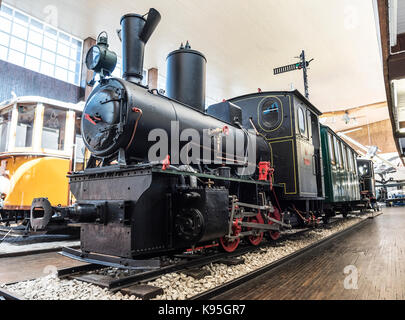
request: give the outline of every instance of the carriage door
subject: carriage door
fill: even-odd
[[[314,157],[313,155],[314,166],[317,184],[317,191],[318,197],[323,197],[325,192],[324,180],[323,177],[324,175],[322,161],[321,145],[320,132],[319,120],[317,116],[308,110],[308,122],[312,129],[311,131],[312,137],[312,143],[314,147]]]

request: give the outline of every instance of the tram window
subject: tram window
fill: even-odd
[[[302,136],[306,135],[306,128],[305,117],[304,110],[300,107],[298,107],[298,124],[299,130]]]
[[[32,147],[33,133],[33,129],[35,116],[36,104],[31,106],[18,106],[18,118],[16,134],[16,139],[15,146],[21,148],[27,148]]]
[[[46,149],[57,150],[64,150],[65,137],[66,117],[66,112],[52,107],[46,106],[45,108],[43,124],[42,137],[42,148]]]
[[[331,162],[334,166],[336,163],[336,159],[334,150],[334,146],[332,141],[332,137],[330,133],[328,133],[328,137],[329,149]]]
[[[76,144],[75,155],[77,164],[78,163],[84,163],[85,153],[85,146],[81,133],[81,118],[77,116],[75,124]]]
[[[6,152],[8,148],[9,135],[11,122],[12,114],[12,109],[10,108],[7,110],[3,110],[0,114],[0,152]]]

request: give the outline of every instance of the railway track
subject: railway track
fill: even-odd
[[[58,270],[58,277],[62,279],[73,279],[90,283],[100,286],[114,292],[120,291],[129,292],[141,298],[153,298],[153,292],[160,293],[159,288],[150,288],[145,295],[145,284],[158,278],[166,274],[174,272],[183,272],[197,278],[207,276],[201,271],[201,267],[213,263],[223,263],[229,265],[241,264],[245,261],[237,258],[249,252],[257,251],[261,247],[252,247],[246,245],[238,249],[233,253],[214,253],[198,256],[189,254],[185,254],[179,259],[180,255],[175,256],[180,260],[175,263],[164,266],[155,270],[140,272],[129,276],[116,279],[112,277],[93,272],[106,269],[105,265],[89,264],[84,266],[69,268]]]
[[[121,272],[119,276],[105,272],[107,270],[113,269],[96,263],[90,263],[77,267],[61,269],[58,270],[58,277],[62,280],[66,280],[92,284],[104,289],[112,294],[121,293],[124,295],[135,296],[146,301],[163,295],[163,287],[154,284],[167,275],[180,274],[184,274],[195,279],[204,279],[208,275],[204,271],[208,266],[227,265],[228,268],[245,263],[241,256],[259,251],[275,249],[278,247],[283,247],[283,242],[291,240],[294,241],[307,232],[313,230],[312,228],[300,229],[294,233],[288,233],[284,235],[282,240],[275,242],[271,241],[260,247],[242,246],[238,250],[231,254],[213,252],[208,255],[186,254],[174,256],[172,262],[154,270],[136,270],[129,272],[129,276],[122,276],[125,272]],[[298,256],[331,240],[343,235],[364,223],[364,220],[347,229],[338,232],[280,259],[252,272],[248,272],[241,278],[234,279],[207,291],[188,298],[193,300],[208,299],[212,298],[235,287],[236,286],[265,272],[272,270]],[[343,219],[340,218],[333,221],[327,226],[329,228]],[[325,229],[320,226],[320,230]]]
[[[189,300],[207,300],[212,299],[226,292],[231,290],[248,281],[258,277],[264,273],[273,272],[277,272],[277,270],[293,260],[303,256],[303,255],[308,254],[312,251],[321,247],[325,245],[338,238],[342,237],[359,228],[369,221],[365,218],[364,220],[350,227],[329,236],[306,247],[302,249],[296,251],[288,255],[265,266],[251,272],[241,277],[235,279],[231,281],[225,283],[215,288],[194,296]]]
[[[219,263],[231,266],[245,263],[240,257],[248,253],[252,253],[264,249],[270,248],[275,242],[268,242],[263,245],[258,247],[253,247],[249,245],[240,246],[234,253],[213,253],[206,255],[183,255],[180,261],[151,271],[140,272],[126,277],[121,277],[117,279],[103,274],[97,274],[97,271],[106,269],[106,266],[94,263],[83,266],[58,270],[58,277],[62,279],[68,279],[82,281],[96,285],[114,292],[122,291],[124,293],[128,293],[133,294],[140,298],[145,299],[153,298],[163,292],[159,288],[155,288],[145,285],[149,282],[153,281],[166,274],[173,273],[184,273],[196,279],[200,279],[207,275],[201,268],[210,264]],[[313,230],[313,228],[304,228],[291,233],[284,233],[282,240],[278,241],[279,246],[285,241],[296,238],[309,231]],[[336,218],[327,225],[330,227],[342,220],[341,218]]]

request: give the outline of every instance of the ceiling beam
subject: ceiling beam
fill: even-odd
[[[321,117],[324,118],[331,117],[342,116],[346,114],[347,113],[352,113],[368,108],[378,109],[381,108],[387,108],[387,102],[379,102],[373,104],[361,106],[344,110],[341,110],[323,113]]]

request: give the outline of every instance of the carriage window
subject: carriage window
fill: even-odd
[[[347,148],[342,144],[342,149],[343,153],[342,151],[343,157],[343,163],[344,169],[348,170],[347,152]]]
[[[335,153],[336,163],[338,167],[341,167],[342,163],[341,154],[341,150],[339,144],[339,143],[334,135],[333,139],[334,141],[334,145]]]
[[[18,106],[18,118],[16,134],[16,139],[15,146],[21,148],[25,148],[32,147],[33,133],[36,105],[30,106]]]
[[[59,150],[64,150],[65,135],[66,119],[66,112],[52,107],[46,106],[45,108],[43,124],[42,139],[42,148],[46,149]]]
[[[353,172],[354,167],[353,160],[353,154],[351,150],[349,149],[347,149],[348,155],[347,154],[348,159],[349,167],[350,172]]]
[[[298,124],[299,130],[302,135],[304,135],[306,134],[306,130],[305,115],[304,111],[300,106],[298,109]]]
[[[10,108],[6,110],[3,110],[0,114],[0,152],[4,152],[7,151],[8,147],[9,135],[11,122],[12,114],[12,109]]]
[[[331,162],[332,164],[336,164],[336,159],[334,150],[334,146],[332,141],[332,137],[330,133],[328,133],[328,137],[329,149]]]
[[[342,145],[340,141],[338,141],[338,153],[340,168],[344,168],[343,158],[342,153]]]

